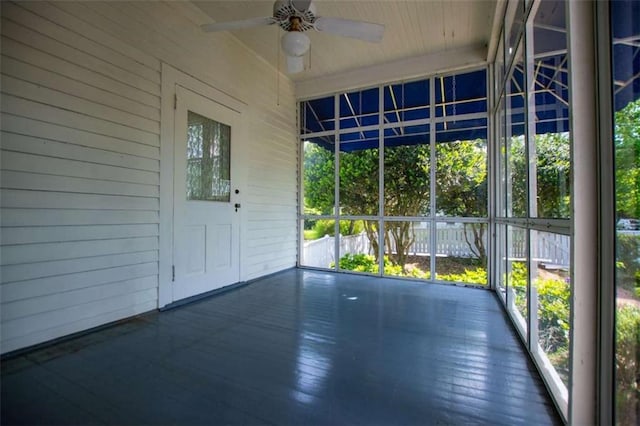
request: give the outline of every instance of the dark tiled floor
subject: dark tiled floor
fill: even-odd
[[[550,400],[493,293],[485,290],[301,270],[291,270],[257,281],[251,285],[162,313],[152,314],[53,346],[2,362],[1,424],[304,424],[334,425],[547,424],[560,423]]]

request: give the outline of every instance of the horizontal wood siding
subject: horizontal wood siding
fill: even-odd
[[[4,353],[157,308],[158,296],[160,197],[173,195],[160,186],[160,151],[161,63],[166,63],[248,105],[243,115],[246,137],[240,150],[245,167],[237,172],[242,178],[241,279],[248,280],[296,265],[296,153],[295,102],[292,83],[259,58],[229,33],[204,34],[197,27],[209,19],[192,3],[174,2],[1,2],[0,194],[1,212],[0,259],[1,349]]]
[[[286,268],[294,266],[296,259],[296,180],[297,173],[296,138],[282,133],[281,128],[271,124],[269,119],[264,121],[256,119],[261,127],[254,130],[261,133],[261,138],[252,141],[247,191],[248,195],[246,223],[245,223],[247,239],[243,255],[246,259],[246,279],[251,279]],[[265,146],[272,147],[265,151]],[[282,111],[276,108],[276,112]]]
[[[2,2],[1,72],[2,148],[0,163],[2,218],[0,291],[3,353],[150,310],[157,306],[159,221],[160,121],[160,61],[69,16],[52,3]]]

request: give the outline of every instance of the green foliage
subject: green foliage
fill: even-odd
[[[340,155],[340,174],[339,178],[340,204],[342,214],[361,215],[378,215],[379,161],[378,149],[367,149],[363,150],[350,152],[342,152]]]
[[[640,308],[629,305],[618,306],[616,314],[616,403],[617,424],[634,424],[636,417],[636,407],[640,398]]]
[[[537,279],[535,285],[537,286],[538,302],[538,317],[539,339],[543,348],[548,352],[555,352],[561,349],[566,350],[569,341],[570,317],[570,286],[564,281],[553,279]],[[568,369],[567,365],[564,369]]]
[[[537,134],[534,139],[536,156],[537,213],[539,217],[560,218],[568,218],[570,214],[571,166],[570,137],[568,133]],[[525,140],[523,136],[514,136],[509,141],[508,159],[510,168],[511,194],[511,214],[516,217],[526,217],[527,189],[527,173],[528,161],[525,148]]]
[[[640,235],[624,234],[617,235],[617,252],[616,254],[617,260],[616,264],[617,268],[617,284],[627,290],[634,292],[638,292],[640,287]]]
[[[346,270],[361,272],[377,273],[379,271],[379,267],[376,261],[374,256],[365,254],[354,254],[348,253],[339,259],[339,268]],[[332,263],[331,267],[335,266]]]
[[[570,304],[570,284],[560,279],[536,279],[534,283],[538,298],[538,323],[539,343],[560,376],[567,383],[569,370]],[[640,399],[640,308],[629,305],[623,305],[618,308],[616,318],[616,367],[618,418],[618,424],[629,424],[630,420],[635,419],[634,408]],[[521,262],[512,262],[512,270],[507,277],[509,285],[513,287],[516,295],[516,304],[523,313],[526,306],[526,265]]]
[[[304,236],[305,240],[313,240],[321,238],[325,236],[334,236],[335,232],[335,220],[331,219],[319,219],[317,220],[313,220],[312,229],[304,230]],[[364,228],[363,221],[356,221],[344,220],[340,222],[340,229],[339,231],[341,235],[354,235],[362,233]]]
[[[570,285],[563,280],[555,279],[538,279],[533,282],[537,292],[538,342],[545,352],[558,373],[567,384],[569,370],[568,357],[570,322]],[[515,304],[519,311],[526,315],[527,309],[527,301],[526,297],[527,287],[527,270],[525,262],[511,262],[511,271],[507,276],[507,283],[513,290],[515,294]]]
[[[384,201],[385,215],[398,216],[417,216],[427,214],[430,200],[430,145],[415,145],[413,146],[402,146],[386,148],[384,153],[385,175],[385,182]]]
[[[557,279],[538,279],[533,282],[537,292],[539,343],[547,354],[567,349],[569,341],[570,301],[570,287],[567,282]],[[527,268],[523,262],[512,262],[512,270],[508,277],[508,283],[514,290],[516,294],[516,305],[521,312],[526,312],[526,296]]]
[[[333,214],[334,204],[335,199],[334,195],[335,179],[334,174],[335,167],[334,152],[313,143],[304,142],[304,172],[303,181],[305,192],[305,208],[312,208],[318,211],[322,214]]]
[[[640,404],[640,308],[632,305],[619,305],[616,314],[616,413],[618,424],[633,424],[637,423]],[[640,98],[615,113],[615,127],[614,134],[615,152],[616,210],[619,218],[640,218]],[[618,286],[640,297],[640,236],[618,234],[616,252],[617,277],[616,281]]]
[[[321,219],[316,221],[313,229],[316,233],[318,239],[326,235],[334,236],[335,232],[335,220],[331,219]],[[352,221],[344,220],[340,222],[340,229],[339,231],[341,235],[353,235],[361,233],[363,230],[363,225],[362,221]]]
[[[454,216],[485,217],[487,213],[487,167],[486,144],[484,140],[460,141],[439,144],[437,148],[437,209],[445,215]],[[425,140],[425,144],[384,148],[385,167],[384,214],[388,216],[419,216],[428,214],[430,199],[430,147]],[[367,149],[340,153],[340,208],[343,215],[377,215],[379,206],[379,149]],[[333,210],[335,179],[335,161],[333,152],[313,143],[304,143],[304,170],[305,206],[329,215]],[[411,222],[387,222],[384,231],[384,241],[395,241],[395,251],[386,253],[395,263],[402,266],[405,274],[409,273],[405,268],[406,254],[415,238]],[[471,226],[470,231],[474,236],[467,241],[472,250],[482,259],[486,257],[483,235],[486,228]],[[364,225],[373,249],[377,254],[377,223],[372,221]]]
[[[358,253],[355,254],[349,253],[339,259],[339,269],[377,274],[379,271],[379,267],[378,263],[373,255]],[[384,270],[385,274],[394,275],[401,273],[401,267],[393,264],[387,256],[384,257]]]
[[[463,217],[487,217],[487,150],[486,141],[478,139],[471,141],[458,141],[438,144],[436,148],[436,174],[437,178],[436,193],[436,209],[445,215]],[[469,230],[474,237],[466,241],[472,252],[480,259],[481,263],[486,264],[486,249],[484,245],[484,238],[485,226],[481,224],[465,224],[465,236]]]
[[[358,272],[362,272],[376,274],[379,272],[379,266],[377,261],[373,255],[363,254],[350,254],[348,253],[339,259],[339,269],[348,270]],[[395,264],[388,256],[384,256],[384,275],[401,276],[428,279],[430,274],[417,269],[407,272],[403,272],[402,266]],[[334,267],[333,262],[329,267]]]
[[[436,169],[437,182],[436,191],[436,203],[438,211],[448,216],[467,217],[487,217],[487,164],[486,141],[478,139],[473,141],[460,141],[438,144],[436,148],[436,156],[437,160]]]
[[[571,188],[570,184],[571,162],[570,141],[568,133],[536,134],[535,145],[537,160],[536,168],[538,195],[537,193],[538,217],[564,218],[570,217],[570,196]]]
[[[306,228],[303,232],[304,240],[307,241],[315,240],[322,237],[320,237],[318,236],[315,230],[311,229],[307,230]]]
[[[623,305],[617,309],[616,316],[616,337],[618,346],[622,345],[623,346],[628,344],[638,346],[640,343],[640,308],[630,305]]]
[[[619,217],[632,218],[640,218],[640,102],[640,98],[630,103],[624,108],[615,113],[615,128],[614,132],[615,152],[616,194],[616,209]]]
[[[386,215],[403,216],[418,216],[426,213],[429,205],[430,174],[429,157],[430,149],[428,145],[416,145],[390,148],[385,149],[385,178],[384,207]],[[343,215],[377,215],[379,207],[379,154],[378,149],[368,149],[350,152],[341,152],[340,157],[340,208]],[[304,169],[305,205],[328,214],[333,210],[335,179],[335,162],[333,153],[315,144],[306,143],[304,147],[305,154]],[[404,266],[404,257],[414,238],[412,226],[407,222],[389,222],[384,230],[386,242],[392,234],[396,247],[396,253],[388,253],[395,263]],[[377,241],[378,229],[375,221],[365,223],[365,229],[374,252],[378,252]]]
[[[305,219],[304,222],[304,230],[312,230],[315,224],[315,220],[313,219]],[[319,215],[322,213],[319,210],[307,207],[304,207],[304,214],[307,215]]]
[[[527,290],[527,270],[525,262],[511,262],[511,272],[507,276],[506,281],[515,294],[515,304],[519,312],[525,316],[527,312],[527,298],[526,294]]]
[[[527,170],[528,164],[524,136],[515,136],[508,139],[509,146],[507,160],[509,164],[509,175],[508,177],[510,184],[511,216],[518,217],[525,217],[527,210],[526,201],[527,203]]]
[[[437,278],[441,280],[454,282],[474,284],[479,284],[486,285],[488,281],[487,272],[485,268],[480,267],[473,270],[465,269],[464,273],[458,274],[438,274]]]

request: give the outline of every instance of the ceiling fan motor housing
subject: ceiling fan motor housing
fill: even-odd
[[[315,6],[311,1],[295,0],[278,0],[274,2],[273,13],[273,17],[278,21],[278,25],[285,31],[306,31],[314,28],[313,25],[316,19],[316,11]],[[292,18],[298,18],[296,21],[294,30],[294,24]]]

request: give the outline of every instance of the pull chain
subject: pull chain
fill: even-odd
[[[276,77],[277,81],[276,83],[277,97],[276,95],[277,101],[277,106],[280,106],[280,41],[279,39],[280,33],[279,29],[276,33],[277,43],[276,41],[277,47],[277,56],[276,60],[277,64],[277,70]]]

